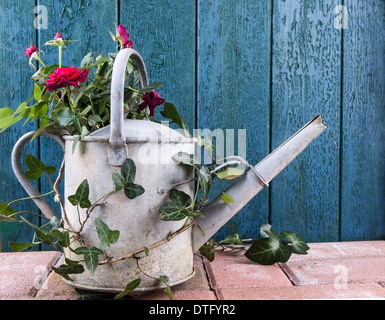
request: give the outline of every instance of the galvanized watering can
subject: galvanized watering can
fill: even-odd
[[[169,190],[178,183],[193,178],[193,171],[185,166],[176,163],[170,158],[180,151],[193,154],[196,147],[196,139],[186,137],[169,127],[150,121],[124,119],[123,95],[126,64],[130,58],[141,75],[141,87],[148,84],[146,69],[141,57],[134,49],[124,49],[119,52],[113,67],[111,90],[111,124],[90,134],[80,141],[73,152],[74,136],[59,137],[45,134],[60,143],[64,149],[65,179],[64,183],[66,220],[64,225],[74,230],[79,230],[81,220],[88,219],[81,234],[84,243],[89,247],[99,247],[100,243],[93,221],[97,218],[105,222],[111,229],[120,231],[119,241],[108,249],[108,256],[113,257],[121,257],[163,240],[182,226],[185,221],[162,221],[158,209],[169,199],[164,190]],[[196,220],[201,230],[189,228],[172,239],[151,250],[147,256],[143,254],[139,255],[140,259],[124,259],[111,265],[107,263],[97,267],[95,274],[91,275],[87,270],[83,273],[70,275],[73,281],[64,280],[70,285],[81,289],[111,292],[121,292],[127,283],[137,278],[142,278],[141,284],[134,291],[142,292],[165,287],[157,278],[162,275],[168,276],[170,286],[179,284],[194,276],[193,255],[207,241],[233,216],[280,172],[326,128],[321,117],[317,116],[258,164],[241,177],[225,192],[233,197],[234,202],[230,207],[225,205],[219,197],[206,206],[203,213],[205,217]],[[121,192],[113,193],[105,199],[106,205],[97,206],[88,218],[85,209],[79,210],[68,201],[68,196],[75,194],[77,188],[85,178],[91,187],[89,197],[91,202],[115,188],[111,176],[113,172],[120,172],[120,167],[127,158],[132,159],[136,165],[136,174],[135,181],[145,189],[145,193],[137,198],[130,200]],[[20,164],[21,149],[31,139],[33,131],[22,136],[14,148],[12,156],[12,168],[20,182],[30,196],[38,196],[39,193],[25,176]],[[34,201],[47,218],[51,218],[55,215],[43,198],[36,198]],[[179,185],[178,189],[192,196],[194,191],[193,181]],[[80,256],[65,248],[65,256],[72,260],[80,260]],[[73,248],[82,244],[78,241],[74,241]],[[143,271],[152,277],[143,276]]]

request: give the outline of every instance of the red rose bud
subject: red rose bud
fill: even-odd
[[[54,38],[54,40],[62,39],[64,42],[64,38],[60,32],[57,32]]]
[[[67,68],[58,68],[53,71],[49,76],[49,78],[45,85],[48,91],[52,91],[56,89],[69,86],[73,86],[77,87],[79,84],[79,82],[84,82],[89,74],[87,69],[79,69],[72,67]]]
[[[36,46],[32,44],[30,47],[24,50],[25,55],[29,57],[30,58],[34,52],[38,52],[39,50]]]
[[[142,99],[144,101],[139,105],[139,109],[142,110],[146,109],[148,107],[150,111],[150,116],[154,116],[155,113],[154,112],[155,107],[159,106],[165,103],[165,99],[163,99],[157,91],[150,91],[145,94]]]
[[[118,37],[120,37],[121,43],[123,48],[133,48],[133,44],[129,37],[130,36],[126,29],[123,25],[118,25],[117,29]]]

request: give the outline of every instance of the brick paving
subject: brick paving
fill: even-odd
[[[287,263],[281,263],[270,266],[259,265],[250,261],[240,252],[227,252],[217,251],[213,263],[198,256],[194,257],[195,276],[186,282],[172,288],[173,295],[175,300],[270,300],[371,299],[385,299],[385,241],[367,241],[363,242],[313,243],[309,244],[310,249],[307,255],[293,255]],[[60,277],[55,272],[51,272],[51,266],[57,264],[60,258],[60,253],[49,251],[41,252],[11,253],[0,253],[0,300],[76,300],[80,297],[75,290],[61,281]],[[162,290],[127,298],[127,300],[169,300],[168,295]]]

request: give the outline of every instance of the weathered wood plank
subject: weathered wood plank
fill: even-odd
[[[335,16],[333,11],[338,2],[317,0],[305,1],[294,1],[274,0],[274,9],[272,104],[272,129],[271,146],[275,148],[315,115],[322,114],[329,128],[286,168],[271,184],[271,221],[273,226],[280,231],[289,230],[299,233],[308,241],[338,241],[339,225],[339,154],[341,66],[341,31],[334,27]]]
[[[27,100],[32,91],[32,81],[30,78],[34,72],[28,65],[28,59],[24,54],[24,49],[29,47],[32,43],[36,43],[35,34],[35,29],[33,24],[34,16],[34,1],[26,1],[20,2],[9,0],[2,0],[0,3],[0,62],[0,107],[8,106],[14,109],[23,101]],[[11,155],[12,149],[19,137],[26,132],[34,129],[34,125],[29,125],[23,126],[21,122],[0,135],[0,203],[8,202],[17,198],[27,197],[27,195],[21,187],[13,173],[11,166]],[[26,242],[31,242],[33,234],[25,224],[9,223],[4,224],[0,224],[0,251],[11,251],[7,241]],[[14,207],[20,210],[34,210],[36,213],[35,206],[31,202],[27,202]],[[26,147],[25,152],[35,153],[37,149],[37,144],[36,142]],[[31,220],[34,223],[38,222],[35,218]]]
[[[164,86],[157,91],[168,101],[175,104],[191,131],[195,126],[195,61],[196,39],[196,22],[195,18],[196,10],[195,1],[149,0],[120,1],[120,23],[126,26],[136,50],[141,54],[147,67],[150,83],[161,82]],[[156,108],[156,116],[159,120],[159,108]]]
[[[384,239],[385,235],[385,104],[385,28],[385,2],[373,0],[369,1],[359,0],[347,2],[348,27],[344,32],[344,64],[342,161],[341,223],[341,240],[357,240]]]
[[[255,164],[268,154],[269,145],[270,57],[270,18],[271,6],[269,1],[228,0],[224,1],[203,1],[198,1],[198,84],[198,128],[202,130],[207,129],[213,131],[217,129],[223,130],[230,129],[235,130],[234,135],[236,140],[240,129],[245,129],[247,138],[246,157],[249,162]],[[268,222],[268,190],[264,190],[256,197],[217,233],[216,238],[222,239],[231,233],[237,232],[249,237],[259,236],[259,224]],[[212,198],[228,187],[230,183],[222,182],[212,192]],[[235,156],[245,145],[235,143]],[[217,136],[217,146],[220,140]],[[231,140],[225,143],[230,144]]]
[[[95,58],[102,52],[105,56],[110,52],[116,52],[116,45],[109,35],[109,30],[114,32],[117,16],[117,8],[114,1],[102,0],[83,1],[79,0],[75,1],[51,1],[41,1],[48,11],[48,29],[40,29],[38,33],[39,42],[41,47],[49,40],[53,39],[57,31],[60,31],[65,40],[76,40],[76,42],[67,44],[68,50],[63,50],[63,66],[72,66],[79,67],[82,59],[88,52],[92,51]],[[40,138],[40,157],[42,161],[59,169],[63,156],[63,151],[59,145],[54,141],[47,138]],[[45,61],[49,64],[58,63],[58,51],[56,47],[44,47],[46,52]],[[44,193],[50,190],[50,186],[46,180],[42,180],[41,192]],[[60,208],[58,204],[54,202],[52,195],[49,202],[56,212],[60,215]],[[63,182],[61,188],[61,193],[64,195]]]

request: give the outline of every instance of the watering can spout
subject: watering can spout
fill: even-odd
[[[228,194],[235,200],[230,207],[226,205],[219,196],[205,207],[203,213],[204,217],[198,220],[197,223],[201,230],[195,227],[192,233],[193,247],[193,251],[197,252],[202,245],[207,241],[229,220],[238,212],[278,174],[296,157],[316,138],[327,128],[321,116],[318,115],[275,150],[250,170],[242,177],[224,192]]]

